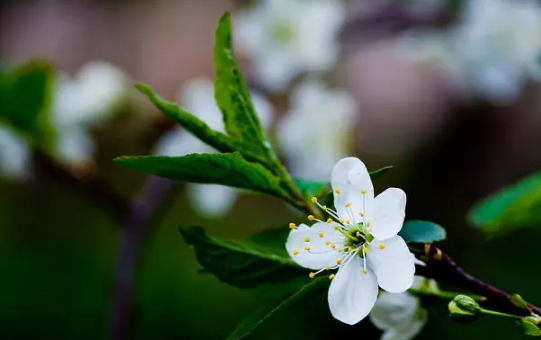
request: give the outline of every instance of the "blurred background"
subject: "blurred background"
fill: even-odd
[[[258,230],[283,227],[302,218],[277,199],[211,186],[176,184],[143,176],[114,164],[112,158],[123,155],[174,155],[213,151],[164,118],[132,85],[135,81],[147,83],[168,100],[176,101],[216,129],[223,129],[220,114],[213,102],[212,92],[214,28],[223,11],[231,10],[237,54],[263,124],[276,148],[293,176],[326,180],[336,160],[351,154],[361,158],[372,170],[392,164],[394,169],[375,183],[377,192],[391,185],[403,188],[408,195],[407,218],[431,220],[447,228],[448,239],[440,246],[469,272],[509,292],[517,292],[534,304],[541,304],[540,276],[532,268],[541,235],[540,228],[521,229],[502,236],[488,236],[466,220],[473,203],[541,168],[541,98],[540,75],[541,3],[531,0],[398,1],[278,0],[231,1],[163,0],[147,1],[97,0],[11,0],[0,4],[0,63],[5,73],[35,59],[55,65],[46,125],[54,141],[46,146],[26,140],[0,122],[0,337],[4,339],[48,338],[63,339],[222,339],[261,302],[255,297],[201,272],[194,255],[178,234],[178,226],[203,225],[209,233],[228,238],[243,238]],[[255,339],[319,339],[357,336],[378,339],[380,332],[367,320],[351,328],[331,318],[324,294],[275,317],[251,336]],[[517,326],[489,318],[465,326],[449,320],[444,302],[430,306],[429,322],[417,339],[522,338]],[[129,209],[130,198],[138,209]]]

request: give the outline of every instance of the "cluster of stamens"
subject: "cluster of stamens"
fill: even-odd
[[[336,260],[336,264],[332,266],[328,265],[316,272],[309,273],[309,277],[312,278],[323,271],[337,269],[358,254],[363,258],[364,265],[362,271],[363,273],[367,274],[366,255],[369,251],[368,244],[373,236],[369,234],[370,222],[367,222],[364,212],[365,208],[364,199],[366,191],[362,189],[363,201],[362,211],[358,213],[362,221],[358,221],[351,207],[351,203],[345,203],[345,207],[349,218],[345,220],[339,217],[337,211],[329,208],[325,205],[321,205],[315,196],[311,198],[311,202],[316,205],[330,216],[325,222],[311,215],[307,216],[309,221],[316,221],[325,223],[336,223],[334,229],[345,237],[345,243],[337,245],[329,240],[325,240],[325,245],[331,249],[322,252],[313,252],[309,246],[310,238],[306,236],[304,250],[312,254],[318,254],[336,251],[339,253],[345,253],[344,257]],[[333,191],[338,195],[342,193],[338,188]],[[317,236],[324,238],[324,232],[319,232]],[[290,228],[295,229],[296,225],[290,222]],[[294,250],[292,255],[298,255],[300,251]],[[379,248],[384,250],[384,244],[380,243]],[[335,274],[330,274],[329,279],[334,278]]]

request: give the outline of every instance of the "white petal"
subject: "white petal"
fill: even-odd
[[[403,326],[403,327],[390,330],[384,332],[380,340],[408,340],[412,339],[419,334],[422,329],[426,323],[428,318],[428,312],[424,309],[420,308],[416,313],[413,320],[411,320],[408,324]]]
[[[350,211],[355,215],[354,218],[359,218],[359,213],[362,212],[368,217],[371,211],[374,198],[374,191],[371,179],[366,167],[362,161],[357,158],[351,157],[341,159],[333,169],[331,182],[334,194],[335,207],[340,217],[344,219],[349,219],[348,209],[345,208],[346,203],[350,203]],[[360,192],[366,191],[364,195]],[[339,194],[335,191],[339,189]]]
[[[86,127],[80,125],[78,126],[74,126],[70,128],[64,128],[58,132],[54,148],[55,158],[62,163],[67,164],[74,164],[91,160],[95,151],[96,146],[90,132]]]
[[[314,224],[311,228],[304,224],[299,225],[296,229],[293,229],[290,233],[286,244],[286,248],[292,259],[300,265],[307,268],[317,270],[321,269],[328,265],[332,266],[336,265],[336,260],[345,256],[343,252],[339,253],[337,250],[344,245],[344,236],[335,230],[332,224],[322,222]],[[336,248],[333,249],[325,243],[327,240],[336,245]],[[305,238],[309,238],[310,242],[305,242]],[[318,233],[323,232],[323,239]],[[306,246],[310,247],[309,251],[305,250]],[[300,253],[293,255],[296,250]]]
[[[415,316],[420,304],[418,298],[417,298],[406,292],[400,293],[394,293],[382,292],[370,314],[370,318],[372,322],[378,329],[385,330],[400,328],[410,323],[410,322]]]
[[[378,292],[378,286],[374,272],[368,271],[366,274],[362,272],[363,262],[361,258],[356,256],[342,266],[331,283],[328,294],[328,300],[331,313],[338,320],[350,325],[353,325],[359,322],[369,314],[375,304]]]
[[[402,227],[405,216],[406,195],[400,188],[389,188],[377,196],[374,201],[373,210],[370,220],[371,224],[370,232],[376,239],[384,240],[397,235]]]
[[[26,141],[21,136],[7,128],[0,125],[0,171],[7,177],[15,179],[22,179],[30,175],[31,152],[30,147]]]
[[[379,286],[386,291],[393,293],[398,293],[403,292],[412,287],[414,279],[415,267],[413,259],[405,241],[398,235],[382,241],[375,239],[370,243],[367,255],[368,266],[376,273]],[[381,249],[380,244],[383,244],[383,249]]]
[[[212,184],[190,184],[188,187],[189,193],[192,203],[193,208],[199,213],[204,216],[215,219],[222,217],[227,214],[227,213],[235,203],[238,193],[237,189],[225,186]]]

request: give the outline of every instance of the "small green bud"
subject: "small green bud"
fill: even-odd
[[[524,317],[524,320],[529,323],[536,325],[539,325],[541,322],[541,317],[537,315],[532,313],[532,315],[527,317]]]
[[[457,295],[448,305],[449,311],[452,318],[463,321],[469,321],[475,319],[482,314],[482,309],[476,301],[470,297],[465,295]]]

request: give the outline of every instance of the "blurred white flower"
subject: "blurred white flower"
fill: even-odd
[[[197,78],[187,82],[179,96],[181,106],[201,119],[211,128],[221,132],[225,131],[221,112],[214,101],[214,88],[211,80],[203,78]],[[218,218],[226,214],[234,204],[239,190],[229,187],[210,184],[188,184],[188,191],[193,208],[199,213],[211,218]],[[216,153],[215,149],[201,141],[190,133],[179,128],[175,128],[162,136],[154,148],[154,154],[170,156],[181,156],[192,153]],[[251,93],[252,101],[264,130],[269,126],[272,118],[272,107],[262,96],[256,93]]]
[[[122,71],[112,64],[100,61],[94,61],[84,65],[72,79],[63,73],[58,76],[56,90],[54,95],[52,111],[52,125],[56,132],[55,155],[61,163],[70,164],[89,161],[94,153],[95,145],[90,133],[90,128],[94,125],[99,124],[111,117],[118,107],[126,97],[127,93],[128,78]]]
[[[322,83],[313,79],[307,79],[294,90],[289,112],[280,120],[277,129],[277,137],[283,151],[287,158],[289,171],[296,177],[315,180],[327,180],[331,175],[332,168],[336,162],[348,154],[350,141],[356,122],[357,105],[355,99],[347,92],[329,89]]]
[[[370,314],[370,319],[375,326],[383,332],[380,340],[409,340],[414,338],[422,329],[427,322],[428,312],[421,307],[419,298],[407,292],[397,293],[382,292]],[[415,275],[415,281],[412,288],[418,289],[425,279]]]
[[[456,32],[456,50],[462,57],[472,78],[473,85],[479,93],[495,103],[507,103],[515,99],[520,92],[524,81],[533,75],[541,52],[541,4],[535,0],[469,0],[463,10],[461,23]]]
[[[339,44],[336,38],[338,32],[345,20],[346,14],[342,1],[334,0],[259,0],[251,7],[239,13],[233,21],[235,33],[235,39],[240,51],[244,52],[251,60],[254,77],[264,86],[271,90],[283,90],[294,77],[303,72],[320,72],[325,71],[332,67],[339,53]]]
[[[0,176],[10,179],[24,179],[30,175],[31,155],[31,151],[27,142],[18,134],[7,127],[0,124]]]

